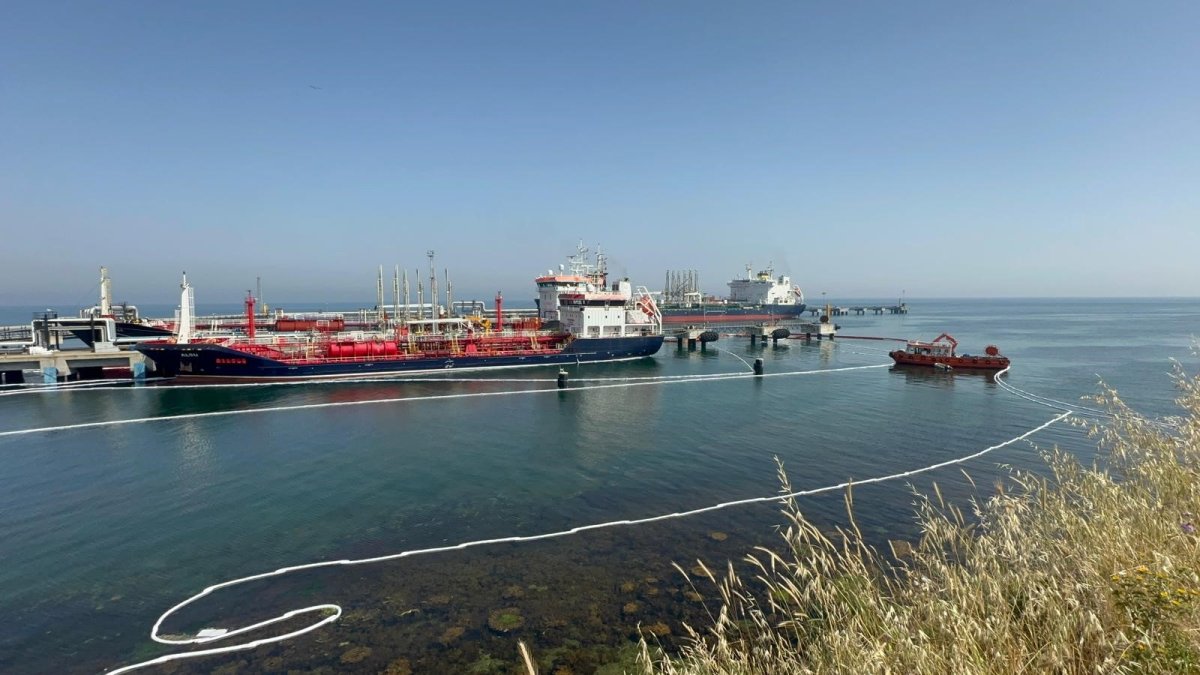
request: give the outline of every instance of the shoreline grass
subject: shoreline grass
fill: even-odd
[[[1008,488],[969,504],[967,513],[943,501],[935,486],[933,496],[916,495],[915,515],[922,535],[916,543],[894,542],[887,553],[869,546],[854,521],[852,491],[845,494],[849,523],[832,539],[807,520],[795,500],[786,500],[782,552],[759,547],[746,558],[752,572],[738,576],[731,565],[721,574],[708,574],[721,593],[722,606],[707,627],[689,627],[690,639],[681,652],[669,657],[643,641],[640,665],[646,675],[784,673],[1200,673],[1200,545],[1195,514],[1200,512],[1200,379],[1176,371],[1181,413],[1168,428],[1129,409],[1112,389],[1103,386],[1096,398],[1113,416],[1090,430],[1100,449],[1094,464],[1085,467],[1072,455],[1056,450],[1044,452],[1048,475],[1014,470]],[[783,491],[791,490],[781,466]]]

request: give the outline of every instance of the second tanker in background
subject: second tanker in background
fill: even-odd
[[[730,293],[727,298],[707,296],[699,290],[698,277],[694,271],[667,272],[666,284],[659,305],[664,326],[760,323],[771,323],[799,320],[806,308],[803,292],[793,284],[788,276],[775,276],[771,266],[754,274],[751,266],[747,266],[745,278],[736,278],[728,282]]]

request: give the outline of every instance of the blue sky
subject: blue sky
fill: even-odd
[[[373,301],[376,266],[424,267],[427,248],[451,271],[458,297],[533,297],[532,276],[562,261],[579,239],[610,252],[613,270],[657,289],[666,269],[698,268],[704,287],[717,292],[749,262],[791,274],[810,296],[1025,296],[1200,295],[1200,38],[1200,4],[1193,2],[989,3],[631,2],[397,3],[210,2],[6,3],[0,32],[0,305],[90,301],[99,264],[111,268],[119,298],[148,303],[173,300],[180,270],[187,270],[202,302],[235,302],[260,274],[271,298]]]

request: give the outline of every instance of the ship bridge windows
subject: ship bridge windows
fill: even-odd
[[[570,298],[564,297],[560,299],[560,305],[564,306],[587,307],[607,307],[624,306],[624,301],[604,299],[590,299]]]

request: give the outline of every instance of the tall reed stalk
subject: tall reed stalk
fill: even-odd
[[[709,673],[1193,673],[1200,672],[1200,559],[1194,513],[1200,513],[1200,380],[1176,371],[1181,413],[1169,426],[1144,418],[1126,406],[1114,390],[1103,386],[1097,398],[1114,417],[1090,429],[1101,451],[1090,467],[1058,449],[1044,453],[1048,476],[1019,471],[990,498],[970,502],[970,517],[935,494],[916,497],[916,514],[922,535],[915,544],[893,544],[886,553],[867,545],[854,520],[852,494],[847,492],[848,525],[829,538],[808,520],[795,500],[786,501],[782,553],[759,547],[747,559],[754,573],[740,576],[730,566],[720,577],[709,575],[723,602],[709,626],[693,628],[683,652],[668,657],[643,641],[641,664],[646,674]],[[781,468],[784,492],[792,491]]]

